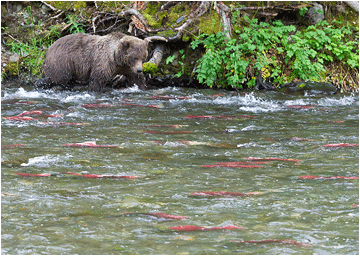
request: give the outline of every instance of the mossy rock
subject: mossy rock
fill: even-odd
[[[316,94],[314,95],[321,94],[327,94],[332,95],[336,93],[337,91],[337,87],[329,83],[320,82],[309,81],[305,82],[293,82],[282,85],[280,90],[286,93],[301,93]]]

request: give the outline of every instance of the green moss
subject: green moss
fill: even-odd
[[[5,70],[6,75],[11,76],[15,76],[19,75],[20,70],[19,67],[18,62],[10,62],[6,65]]]
[[[154,28],[152,29],[160,28],[161,26],[161,22],[158,21],[160,20],[155,20],[152,15],[145,13],[143,15],[144,17],[147,21],[150,27]]]
[[[213,10],[211,10],[210,14],[208,14],[200,18],[200,23],[198,26],[200,35],[201,34],[214,34],[218,32],[222,31],[221,20],[218,14]]]
[[[190,12],[190,8],[187,3],[185,4],[180,4],[173,7],[169,9],[170,13],[169,11],[167,18],[168,17],[167,25],[170,26],[179,26],[181,23],[176,23],[176,22],[181,16],[185,16],[189,14]],[[187,20],[185,18],[182,22],[182,23],[184,22]]]
[[[86,2],[84,1],[74,1],[73,4],[74,11],[79,10],[86,8]]]
[[[65,10],[69,9],[71,6],[72,2],[68,1],[45,1],[49,4],[58,9]]]
[[[158,72],[158,65],[157,67],[154,63],[150,62],[146,62],[144,63],[143,64],[143,72],[148,73],[152,75],[156,75],[154,74]]]

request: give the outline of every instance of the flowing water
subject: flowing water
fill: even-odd
[[[359,254],[359,214],[358,210],[359,190],[359,147],[355,145],[359,143],[359,95],[305,96],[286,95],[278,92],[254,93],[242,93],[223,91],[170,88],[141,92],[134,88],[103,93],[42,91],[25,88],[2,89],[2,109],[1,240],[2,254]],[[225,228],[193,231],[191,226],[184,231],[179,230],[183,224],[209,228],[220,227]],[[97,144],[117,147],[84,147],[74,144],[93,141]],[[195,195],[192,192],[222,192],[216,197],[214,193]],[[324,178],[314,179],[302,179],[298,176],[319,176]],[[46,176],[29,177],[25,174],[50,174]],[[341,144],[336,147],[323,147],[327,144]],[[232,229],[228,226],[242,227],[246,229]],[[100,175],[94,178],[85,174]],[[224,191],[245,194],[228,194]],[[138,176],[120,178],[115,176]],[[23,119],[6,118],[15,116]]]

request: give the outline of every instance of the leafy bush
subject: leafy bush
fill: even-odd
[[[348,40],[355,28],[348,25],[338,28],[334,24],[330,25],[327,21],[320,22],[301,31],[297,31],[295,26],[286,26],[280,21],[275,21],[271,24],[260,22],[256,19],[250,20],[245,15],[244,20],[251,25],[234,31],[236,35],[234,39],[228,39],[223,31],[210,35],[204,34],[190,44],[193,50],[201,44],[205,46],[205,54],[199,59],[196,71],[198,81],[209,86],[224,87],[228,86],[241,88],[245,85],[252,88],[255,84],[255,78],[260,71],[264,78],[272,79],[275,84],[281,84],[295,77],[304,80],[310,80],[319,81],[324,75],[326,64],[333,61],[340,61],[352,68],[359,68],[358,40]],[[289,70],[290,75],[285,75],[285,70]]]

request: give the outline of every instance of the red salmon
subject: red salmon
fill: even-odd
[[[191,195],[198,196],[219,196],[226,197],[241,196],[258,195],[262,193],[260,192],[252,192],[244,193],[236,192],[218,191],[220,192],[212,191],[202,191],[200,192],[194,192],[190,193]]]
[[[300,243],[294,240],[282,239],[268,239],[264,240],[253,240],[237,241],[231,240],[231,242],[241,243],[248,244],[254,243],[255,244],[262,243],[260,244],[269,243],[277,243],[286,244],[302,246],[308,247],[312,245],[310,244],[304,243]]]
[[[153,213],[143,213],[146,215],[157,216],[155,217],[170,219],[179,220],[188,218],[190,218],[186,216],[172,215],[160,212],[157,212]]]
[[[143,131],[144,133],[159,134],[189,134],[194,132],[186,131],[153,131],[147,130],[149,131]]]
[[[65,144],[61,144],[64,146],[73,147],[77,147],[82,148],[82,147],[99,148],[105,148],[116,147],[120,147],[117,145],[97,145],[95,141],[88,141],[90,142],[77,143]]]
[[[12,116],[10,117],[4,117],[4,118],[9,120],[24,121],[34,121],[39,119],[33,119],[35,118],[24,116],[26,117],[16,116]]]
[[[300,160],[295,159],[291,159],[275,158],[259,158],[251,157],[248,157],[244,158],[244,159],[252,161],[287,161],[300,162]]]
[[[36,110],[32,111],[27,111],[22,113],[16,116],[22,116],[27,115],[25,116],[32,115],[41,115],[43,114],[42,111],[39,111]]]
[[[232,226],[217,227],[209,228],[197,226],[187,225],[180,225],[182,226],[169,227],[170,229],[178,231],[201,231],[218,230],[232,230],[234,229],[243,230],[247,228]]]
[[[201,167],[211,168],[216,167],[224,167],[239,168],[260,168],[263,166],[251,165],[228,165],[224,164],[220,165],[221,164],[217,164],[213,165],[201,165]]]
[[[108,107],[112,107],[115,105],[105,104],[101,104],[95,103],[93,104],[85,104],[81,105],[81,107],[90,108],[99,108]]]
[[[299,179],[308,179],[306,180],[319,179],[327,180],[332,179],[337,179],[354,180],[359,179],[359,177],[353,176],[330,176],[326,177],[322,176],[313,176],[309,175],[307,176],[298,176]]]
[[[49,173],[37,174],[23,173],[19,173],[15,172],[14,174],[25,177],[47,177],[51,175]]]
[[[138,176],[126,176],[110,175],[105,175],[89,174],[81,174],[69,172],[65,173],[68,174],[76,176],[80,176],[86,178],[106,178],[123,179],[132,179],[140,177]]]
[[[68,126],[72,125],[79,126],[88,125],[88,123],[77,123],[61,122],[42,122],[42,124],[57,126]]]
[[[321,146],[324,147],[359,147],[359,144],[342,143],[341,143],[337,144],[328,144]]]
[[[181,96],[174,97],[172,96],[151,96],[150,98],[161,100],[165,100],[176,99],[181,100],[190,99],[192,98]]]
[[[2,145],[1,148],[8,148],[15,147],[24,146],[24,144],[15,144],[13,145]]]
[[[314,107],[311,106],[297,105],[288,105],[287,107],[294,109],[310,109]]]

